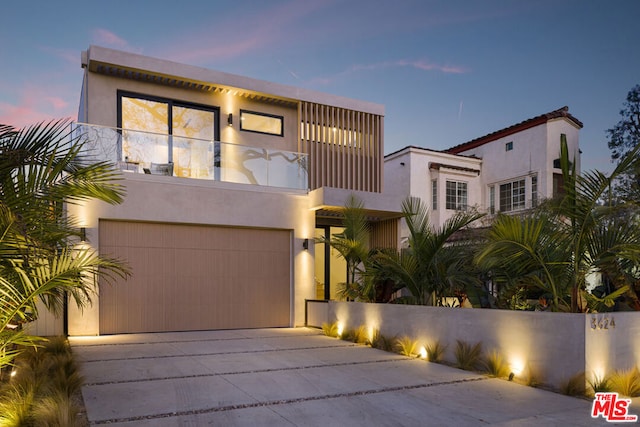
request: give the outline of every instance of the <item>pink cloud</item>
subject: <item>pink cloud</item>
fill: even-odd
[[[16,103],[0,102],[0,123],[10,125],[18,128],[43,121],[47,121],[66,117],[76,119],[76,107],[71,105],[64,99],[63,94],[53,95],[48,96],[44,95],[52,92],[52,88],[48,86],[38,87],[31,85],[21,89]],[[59,88],[54,88],[53,90],[59,91]],[[75,98],[76,94],[70,95]]]
[[[216,60],[238,57],[248,53],[299,42],[299,38],[291,38],[291,30],[307,16],[330,5],[333,1],[318,1],[309,2],[291,1],[273,8],[266,2],[267,8],[254,13],[244,15],[241,23],[234,19],[228,19],[226,24],[211,26],[184,34],[183,38],[177,41],[172,45],[164,46],[159,54],[178,62],[195,63],[201,64]],[[197,39],[197,43],[192,42]]]
[[[57,97],[43,97],[44,100],[49,102],[54,109],[55,110],[61,110],[65,109],[68,105],[68,104],[64,99]]]
[[[361,65],[355,65],[353,66],[345,72],[354,72],[362,70],[372,70],[396,67],[410,67],[425,71],[437,71],[449,74],[461,74],[469,71],[463,67],[439,64],[421,60],[396,60],[398,61],[393,61]]]
[[[140,53],[141,49],[137,49],[130,45],[130,43],[109,30],[102,28],[97,28],[92,31],[92,36],[93,42],[102,46],[129,51],[129,52]]]
[[[397,67],[409,67],[428,72],[439,72],[447,74],[463,74],[469,72],[469,69],[459,66],[445,65],[422,60],[398,60],[367,64],[357,64],[352,66],[347,69],[332,76],[326,77],[318,77],[311,80],[310,83],[322,85],[326,85],[344,76],[362,71],[371,71]]]

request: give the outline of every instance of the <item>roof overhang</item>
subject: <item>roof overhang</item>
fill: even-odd
[[[376,193],[326,187],[322,187],[309,192],[310,208],[312,210],[318,211],[318,215],[327,217],[338,216],[351,196],[355,196],[359,200],[363,202],[366,215],[370,221],[377,221],[395,218],[400,218],[402,215],[400,210],[402,201],[398,196]]]
[[[380,115],[384,115],[384,105],[372,103],[265,81],[160,59],[91,45],[88,50],[82,52],[82,66],[92,72],[188,89],[232,94],[258,100],[282,104],[296,105],[300,102],[310,102]]]
[[[583,128],[583,123],[575,117],[569,113],[569,108],[565,106],[562,108],[543,114],[508,127],[445,150],[446,153],[459,154],[488,143],[534,127],[545,124],[550,121],[561,119],[565,120],[574,126],[578,129]]]

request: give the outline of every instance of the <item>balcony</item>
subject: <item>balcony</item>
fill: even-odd
[[[304,190],[308,190],[307,155],[302,153],[268,149],[228,143],[218,141],[179,137],[170,135],[130,130],[78,123],[72,123],[72,132],[74,136],[86,139],[85,148],[91,151],[97,160],[113,162],[124,172],[168,175],[181,178],[197,179]]]

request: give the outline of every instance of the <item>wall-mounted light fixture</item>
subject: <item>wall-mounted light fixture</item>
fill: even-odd
[[[86,233],[86,229],[87,228],[83,227],[81,228],[80,229],[80,239],[82,242],[86,242],[87,240]]]
[[[309,239],[304,239],[303,242],[303,248],[304,250],[308,250],[309,246]]]
[[[228,116],[228,121],[227,119],[228,126],[232,126],[233,124],[233,117],[232,113],[229,113]]]

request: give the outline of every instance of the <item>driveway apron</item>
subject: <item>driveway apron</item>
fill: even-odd
[[[85,382],[82,391],[90,425],[143,426],[204,426],[208,425],[267,426],[400,426],[546,425],[570,426],[609,425],[601,418],[591,419],[591,401],[562,395],[379,350],[324,336],[315,328],[275,328],[263,329],[120,335],[70,338],[71,345],[81,364]]]

